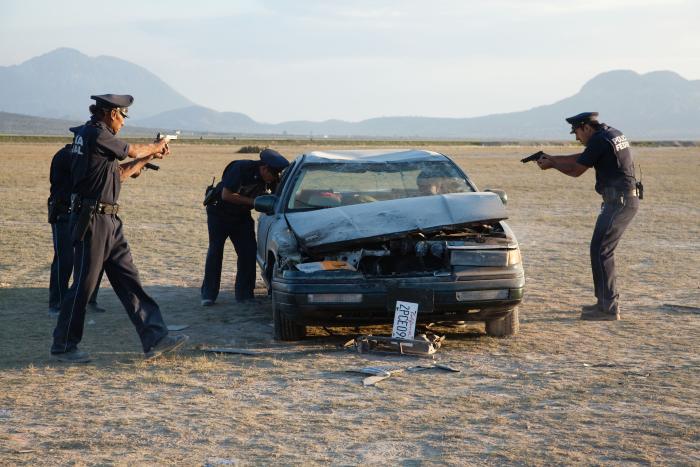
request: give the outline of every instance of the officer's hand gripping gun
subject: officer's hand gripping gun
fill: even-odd
[[[178,129],[173,135],[167,134],[157,133],[156,138],[156,143],[162,139],[166,139],[166,143],[172,140],[178,139],[180,132]],[[154,170],[159,170],[160,167],[157,165],[149,162],[144,165],[144,168]]]
[[[535,153],[522,159],[521,160],[522,163],[525,163],[533,161],[537,161],[545,154],[543,151],[539,151]]]

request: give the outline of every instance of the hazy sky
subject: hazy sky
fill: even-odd
[[[112,55],[146,67],[192,101],[217,110],[242,112],[259,121],[274,123],[294,119],[319,120],[334,118],[354,121],[372,117],[397,115],[463,117],[521,110],[555,101],[571,95],[596,74],[613,69],[631,69],[640,73],[656,70],[674,70],[687,79],[700,79],[700,1],[660,0],[517,1],[513,0],[472,1],[466,0],[323,0],[165,1],[123,0],[118,2],[3,0],[0,9],[0,65],[13,65],[60,47],[71,47],[91,56]]]

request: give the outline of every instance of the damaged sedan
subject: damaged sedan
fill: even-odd
[[[299,156],[284,173],[276,194],[257,197],[254,209],[259,210],[257,260],[272,297],[275,339],[295,340],[306,336],[306,326],[353,326],[392,323],[396,296],[403,291],[418,292],[423,298],[417,321],[427,323],[477,321],[485,322],[487,335],[502,337],[518,332],[518,306],[523,298],[524,276],[518,242],[506,222],[505,192],[479,191],[468,176],[446,155],[424,150],[374,150],[370,151],[316,151]]]

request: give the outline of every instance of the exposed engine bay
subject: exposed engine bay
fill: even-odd
[[[321,265],[318,270],[345,270],[356,271],[368,276],[379,276],[408,274],[413,275],[425,273],[431,275],[444,271],[448,274],[452,265],[495,266],[506,266],[508,262],[508,250],[518,250],[509,240],[507,233],[499,221],[491,224],[476,223],[466,226],[462,226],[456,231],[442,230],[428,234],[420,232],[409,234],[399,238],[391,238],[380,241],[376,240],[355,245],[351,248],[345,247],[340,251],[331,251],[311,256],[301,256],[301,261],[282,261],[279,267],[306,270],[310,263]],[[471,255],[472,259],[467,260],[465,255]]]

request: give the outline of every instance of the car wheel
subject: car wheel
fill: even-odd
[[[486,321],[485,326],[487,335],[494,337],[504,337],[517,334],[519,330],[519,312],[517,307],[515,307],[504,317],[497,319]]]
[[[274,325],[274,336],[276,340],[287,341],[292,341],[301,339],[306,336],[306,326],[298,324],[293,321],[280,311],[276,295],[273,290],[272,297],[273,325]]]

